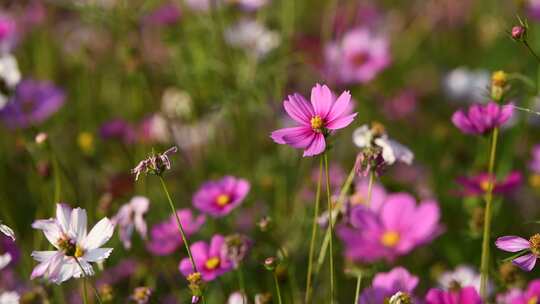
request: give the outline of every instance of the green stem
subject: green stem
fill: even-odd
[[[326,151],[324,154],[325,173],[326,179],[326,188],[328,207],[329,217],[330,217],[328,230],[330,237],[329,243],[330,257],[329,256],[330,264],[330,303],[333,303],[334,287],[334,275],[333,252],[333,221],[331,220],[333,217],[333,210],[331,198],[330,179],[329,175],[328,160],[328,154]]]
[[[313,262],[314,250],[317,231],[317,221],[319,210],[321,186],[323,167],[323,158],[320,159],[318,181],[317,186],[315,204],[315,209],[312,224],[311,238],[310,245],[308,263],[307,278],[305,300],[305,304],[310,303],[312,278]],[[331,222],[331,215],[330,220]]]
[[[83,276],[83,303],[86,304],[88,303],[87,294],[86,277],[87,276]]]
[[[238,279],[241,293],[242,295],[242,304],[246,304],[245,301],[245,300],[247,297],[247,292],[246,292],[244,280],[243,275],[241,268],[241,265],[238,265],[237,272]]]
[[[372,194],[372,190],[375,178],[375,173],[372,171],[371,170],[369,177],[368,187],[367,192],[368,190],[366,204],[369,207],[371,203]]]
[[[194,272],[198,272],[196,265],[191,253],[190,247],[183,228],[182,224],[178,215],[175,208],[168,190],[167,189],[165,182],[162,176],[158,175],[163,189],[165,193],[172,212],[176,220],[177,224],[179,230],[184,244],[190,261],[192,265]]]
[[[359,298],[361,287],[362,275],[361,271],[357,276],[356,289],[355,293],[355,297],[354,304],[360,303],[359,302]]]
[[[274,270],[273,274],[274,280],[276,286],[276,290],[278,299],[278,304],[282,304],[282,300],[280,288],[277,276]]]
[[[498,135],[499,131],[498,128],[494,128],[492,133],[490,150],[489,154],[488,173],[489,178],[488,183],[488,188],[485,195],[486,206],[485,210],[482,248],[481,263],[480,269],[481,273],[481,278],[480,293],[483,299],[487,300],[487,284],[489,276],[490,241],[491,212],[493,196],[494,179],[494,168]]]
[[[83,298],[84,304],[88,303],[87,302],[87,294],[86,283],[88,275],[86,273],[84,269],[77,258],[75,258],[76,263],[77,263],[81,270],[83,278]],[[101,299],[97,290],[94,286],[93,284],[90,284],[93,289],[95,296],[99,304],[103,304],[102,303]]]
[[[530,46],[526,40],[524,41],[523,42],[523,43],[531,54],[532,54],[535,59],[540,63],[540,58],[536,53]]]
[[[348,176],[340,192],[336,206],[339,210],[344,203],[347,193],[348,193],[353,181],[354,181],[355,171],[354,166]],[[315,273],[318,273],[324,262],[330,239],[330,235],[326,232],[321,248],[316,267]],[[335,223],[338,217],[332,218],[331,216],[330,221]]]

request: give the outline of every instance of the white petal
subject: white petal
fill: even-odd
[[[15,240],[15,236],[14,232],[11,228],[6,225],[0,223],[0,232],[1,232],[12,239],[14,242]]]
[[[387,137],[381,137],[376,139],[374,141],[376,145],[382,148],[382,156],[387,165],[392,165],[396,160],[396,156],[392,147]]]
[[[69,230],[70,225],[71,209],[68,205],[64,204],[57,204],[56,217],[57,220],[63,232],[67,233]]]
[[[58,251],[33,251],[31,255],[36,261],[40,262],[44,262],[50,260],[54,255],[58,253]]]
[[[72,211],[71,216],[70,227],[70,231],[75,237],[78,243],[82,242],[82,240],[86,237],[87,233],[87,215],[85,210],[80,208],[77,208]]]
[[[407,147],[396,141],[388,138],[388,142],[392,148],[393,152],[394,156],[395,154],[396,159],[407,164],[411,165],[414,158],[414,155],[411,150],[407,148]]]
[[[11,254],[7,253],[0,255],[0,270],[1,270],[7,266],[12,260],[12,258]],[[0,303],[1,304],[1,301]]]
[[[79,267],[74,261],[67,261],[68,258],[66,256],[66,260],[64,260],[57,275],[51,279],[52,282],[57,284],[61,284],[61,283],[66,281],[75,276]]]
[[[73,276],[77,278],[93,276],[95,274],[92,265],[82,259],[79,259],[79,264],[75,263],[76,267]],[[82,270],[84,270],[84,274],[83,272]]]
[[[113,250],[113,248],[98,248],[87,251],[82,258],[82,260],[84,260],[88,262],[99,262],[109,257]]]
[[[17,292],[13,291],[7,291],[0,294],[0,304],[19,304],[20,298],[19,294]]]
[[[356,146],[360,148],[364,148],[369,147],[371,146],[371,142],[373,138],[373,135],[368,125],[362,125],[362,126],[356,129],[353,133],[353,141]]]
[[[50,243],[57,248],[57,244],[62,235],[62,232],[60,227],[58,223],[55,219],[49,219],[47,220],[37,220],[31,225],[35,229],[42,230]]]
[[[104,244],[110,239],[114,231],[114,227],[108,218],[104,218],[96,224],[89,233],[86,238],[82,241],[82,245],[83,249],[88,251],[94,249],[101,247]]]

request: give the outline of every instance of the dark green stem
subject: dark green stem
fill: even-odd
[[[313,217],[312,226],[310,246],[309,253],[308,263],[307,278],[305,299],[305,303],[310,303],[311,293],[312,274],[313,266],[313,260],[315,243],[317,231],[317,222],[319,210],[321,186],[323,167],[323,160],[321,157],[319,164],[319,171],[315,203],[315,209]],[[332,220],[330,215],[330,221]]]
[[[332,220],[333,216],[333,210],[331,198],[330,179],[329,175],[328,160],[328,154],[326,151],[324,154],[325,173],[326,179],[326,187],[328,206],[328,212],[330,217],[328,230],[330,235],[329,246],[330,254],[329,259],[330,263],[330,303],[333,303],[334,289],[334,274],[333,251],[333,225],[334,225]]]

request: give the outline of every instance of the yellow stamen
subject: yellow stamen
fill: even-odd
[[[81,247],[77,246],[76,247],[75,251],[74,256],[78,258],[83,256],[84,255],[84,251]]]
[[[389,247],[393,247],[397,245],[400,239],[400,235],[397,232],[393,231],[387,231],[382,235],[381,240],[381,242],[384,246]]]
[[[540,256],[540,234],[537,233],[530,237],[529,241],[530,247],[532,253],[538,256]]]
[[[483,191],[487,192],[489,189],[490,184],[490,180],[488,179],[484,180],[480,182],[480,187]]]
[[[312,118],[311,119],[310,121],[312,129],[317,132],[321,132],[321,131],[323,127],[323,122],[322,118],[318,115],[317,115]]]
[[[495,72],[492,75],[492,85],[495,86],[500,87],[504,87],[506,84],[508,79],[508,75],[503,71],[500,70]]]
[[[220,263],[220,259],[218,257],[215,257],[208,259],[205,264],[206,269],[211,270],[212,270],[218,267]]]
[[[222,194],[218,196],[216,200],[217,205],[222,207],[226,205],[230,202],[230,196],[227,194]]]
[[[537,304],[538,302],[538,297],[536,296],[534,296],[528,300],[527,303],[528,304]]]
[[[350,197],[350,201],[352,205],[359,205],[366,204],[366,199],[362,193],[358,192],[356,192]]]

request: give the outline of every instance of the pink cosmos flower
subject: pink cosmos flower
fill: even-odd
[[[148,198],[141,196],[136,196],[131,199],[129,203],[124,204],[119,210],[117,214],[112,219],[112,224],[119,227],[119,235],[125,249],[131,249],[131,237],[135,228],[143,239],[146,239],[147,233],[147,226],[143,216],[148,212],[150,202]]]
[[[475,196],[484,195],[488,189],[490,181],[490,175],[487,173],[481,173],[475,176],[467,177],[458,177],[456,181],[464,187],[463,194],[466,196]],[[500,181],[494,181],[493,190],[493,194],[506,194],[510,193],[515,190],[519,187],[522,181],[522,177],[521,172],[513,171],[502,180]]]
[[[496,303],[499,304],[512,304],[515,302],[513,301],[521,300],[522,296],[523,296],[523,292],[521,289],[517,288],[512,288],[506,291],[507,292],[497,294],[496,299]],[[521,304],[527,304],[527,301],[523,302],[518,302]],[[533,280],[531,283],[534,282]]]
[[[247,180],[238,178],[231,176],[226,176],[221,179],[216,181],[206,181],[193,196],[193,204],[197,209],[214,217],[221,217],[227,215],[234,209],[241,204],[247,195],[250,189],[250,184]]]
[[[540,279],[536,279],[531,281],[525,291],[520,293],[514,289],[510,291],[507,295],[511,300],[510,304],[526,304],[537,303],[540,298]]]
[[[211,281],[232,269],[232,264],[222,250],[226,239],[221,235],[217,234],[212,237],[209,245],[203,241],[196,242],[191,245],[190,249],[198,271],[201,273],[201,276],[204,281]],[[179,265],[179,269],[182,274],[187,277],[190,274],[194,272],[189,258],[184,258]]]
[[[520,268],[525,271],[530,271],[534,268],[537,259],[540,255],[540,234],[535,234],[528,240],[521,237],[515,236],[506,236],[500,237],[496,240],[495,245],[500,249],[507,252],[521,252],[522,254],[513,259],[512,263]]]
[[[355,187],[355,192],[349,197],[349,202],[352,206],[367,205],[369,182],[366,178],[361,178],[356,181]],[[376,212],[379,212],[383,205],[387,197],[387,193],[385,189],[381,183],[375,182],[372,187],[371,197],[368,208]]]
[[[345,245],[345,254],[347,258],[359,261],[370,262],[382,259],[391,261],[400,256],[408,253],[418,246],[429,242],[439,234],[440,230],[439,223],[440,213],[438,205],[435,201],[430,200],[421,202],[417,207],[416,201],[412,196],[406,193],[396,193],[388,196],[379,213],[377,213],[362,206],[358,206],[351,211],[350,225],[343,225],[338,228],[338,235],[343,241]]]
[[[54,283],[59,284],[73,277],[78,278],[84,276],[92,276],[94,272],[91,262],[101,262],[108,258],[114,248],[99,248],[110,239],[114,231],[114,227],[108,218],[104,218],[100,221],[87,234],[87,217],[85,209],[77,208],[72,210],[69,206],[62,204],[57,204],[56,219],[37,220],[31,225],[35,229],[42,230],[49,241],[57,250],[51,251],[36,251],[32,252],[32,257],[39,262],[31,274],[31,278],[43,277]]]
[[[372,286],[365,289],[362,293],[358,304],[371,304],[388,303],[388,300],[396,293],[401,292],[410,297],[414,291],[419,281],[418,277],[411,275],[404,267],[396,267],[389,272],[376,274],[373,279]]]
[[[451,119],[454,125],[466,134],[477,135],[482,135],[487,133],[497,127],[501,127],[503,125],[512,117],[513,111],[513,103],[501,106],[494,102],[491,101],[486,104],[475,104],[469,107],[468,112],[461,110],[457,111],[453,114]]]
[[[17,24],[14,18],[6,14],[0,13],[0,53],[6,53],[10,52],[13,48],[17,40],[18,33]]]
[[[178,228],[175,216],[170,216],[168,220],[165,221],[153,226],[150,233],[151,235],[151,241],[147,244],[147,248],[152,254],[160,256],[169,255],[175,251],[184,244],[178,233]],[[191,210],[186,208],[184,209],[177,210],[177,214],[183,226],[186,236],[191,236],[199,230],[206,221],[206,216],[202,215],[194,216]]]
[[[481,298],[474,287],[466,287],[458,290],[454,290],[446,291],[434,288],[429,290],[426,296],[425,303],[428,304],[482,304],[483,302]]]
[[[286,144],[297,148],[304,149],[303,157],[319,155],[324,152],[326,148],[326,137],[330,135],[333,131],[344,128],[352,122],[357,114],[350,111],[350,102],[351,96],[348,91],[343,92],[337,99],[329,88],[325,85],[316,84],[312,89],[311,94],[311,104],[302,95],[298,94],[289,95],[288,99],[284,101],[284,107],[289,116],[299,124],[299,126],[277,130],[271,133],[271,137],[277,144]]]
[[[360,27],[351,30],[344,35],[341,41],[330,43],[325,49],[326,66],[331,78],[335,78],[339,83],[366,83],[372,80],[383,70],[389,65],[391,61],[387,37],[375,35],[366,28]]]
[[[529,163],[529,170],[537,174],[540,174],[540,144],[538,144],[533,147],[531,152],[532,156],[532,158],[530,162]]]

